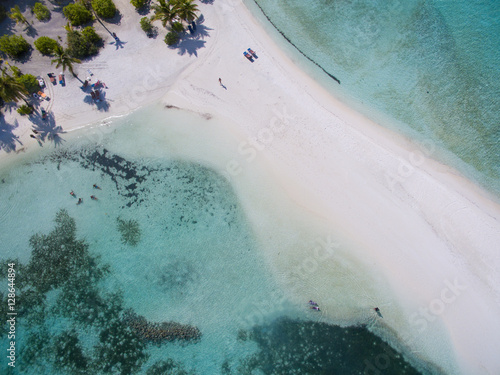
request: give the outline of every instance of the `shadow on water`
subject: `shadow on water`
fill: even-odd
[[[3,115],[4,114],[0,113],[0,150],[4,150],[6,152],[11,152],[16,150],[16,143],[22,145],[17,136],[12,132],[17,126],[17,120],[15,125],[8,124],[5,120]]]
[[[53,142],[55,147],[61,145],[64,140],[60,135],[65,133],[62,127],[56,125],[55,119],[52,112],[47,113],[45,120],[40,113],[37,112],[31,116],[31,120],[33,123],[33,129],[37,132],[39,141],[44,142],[48,140]]]

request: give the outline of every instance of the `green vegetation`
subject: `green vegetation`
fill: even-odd
[[[69,55],[75,58],[80,59],[88,57],[97,54],[99,49],[99,44],[101,39],[95,32],[94,28],[90,26],[80,32],[75,30],[67,29],[67,44],[68,46],[67,51]]]
[[[140,23],[141,29],[149,35],[150,34],[153,32],[153,26],[149,18],[147,17],[142,17],[140,21]]]
[[[15,5],[11,10],[8,16],[16,22],[16,24],[26,23],[24,24],[29,25],[29,23],[22,13],[18,5]]]
[[[185,30],[182,21],[190,22],[197,18],[196,12],[198,12],[197,5],[191,0],[159,0],[159,3],[152,6],[154,13],[150,20],[160,20],[165,28],[170,23],[170,31],[165,38],[165,43],[170,46],[175,45],[181,39],[179,34]],[[177,17],[180,18],[182,22],[173,22]]]
[[[66,18],[70,21],[71,25],[75,26],[79,26],[89,22],[94,18],[91,13],[83,4],[79,3],[73,3],[75,4],[70,4],[63,8],[63,13]]]
[[[38,2],[33,6],[32,11],[35,15],[36,18],[40,21],[46,21],[50,20],[51,16],[51,14],[49,10],[46,6],[39,2]]]
[[[73,57],[69,54],[68,50],[64,50],[59,44],[54,50],[54,54],[55,58],[51,61],[52,64],[56,63],[56,68],[62,67],[63,73],[67,67],[69,71],[75,76],[77,76],[76,75],[73,70],[73,64],[76,63],[80,63],[82,62],[78,59]]]
[[[8,55],[13,58],[19,58],[25,53],[29,51],[30,47],[29,43],[21,36],[13,35],[3,35],[0,39],[0,50]]]
[[[153,20],[151,21],[160,20],[163,26],[166,27],[168,23],[170,23],[174,18],[176,14],[175,13],[174,8],[171,2],[163,0],[159,0],[159,4],[155,4],[151,7],[154,11],[154,14],[151,19]]]
[[[99,43],[103,40],[102,39],[96,32],[93,26],[88,26],[84,28],[81,33],[86,40],[91,42],[95,44]]]
[[[149,1],[150,0],[131,0],[130,3],[138,10],[147,5]]]
[[[14,78],[17,78],[21,76],[22,74],[21,70],[17,67],[9,64],[9,67],[13,74]]]
[[[28,115],[32,114],[33,113],[33,109],[31,106],[24,104],[17,109],[17,111],[21,116]]]
[[[118,229],[121,234],[122,244],[129,244],[135,247],[139,243],[141,234],[139,223],[135,220],[130,220],[126,221],[120,218],[117,218]]]
[[[23,85],[28,93],[31,94],[35,92],[39,91],[40,87],[37,79],[34,75],[30,74],[23,74],[18,77],[15,78],[17,82],[18,82]]]
[[[184,27],[182,23],[180,22],[174,22],[171,27],[171,29],[173,32],[180,33],[184,31]]]
[[[190,22],[197,18],[196,13],[199,11],[196,4],[194,4],[192,0],[174,0],[174,11],[177,16],[182,20],[187,21],[185,22]]]
[[[167,45],[170,46],[174,45],[178,42],[180,38],[178,34],[175,32],[172,31],[168,32],[164,40]]]
[[[0,97],[6,102],[12,101],[16,102],[21,99],[24,99],[28,93],[26,89],[23,85],[16,81],[16,79],[6,73],[6,69],[3,69],[0,78]]]
[[[116,7],[112,0],[92,0],[91,3],[92,7],[98,16],[105,19],[113,18],[115,15],[117,11]]]
[[[162,25],[166,27],[167,23],[171,22],[177,17],[186,22],[190,22],[197,18],[196,12],[199,11],[196,4],[194,4],[192,0],[159,0],[159,3],[152,6],[155,13],[152,19],[155,20],[161,20]]]
[[[37,50],[44,55],[52,55],[54,51],[54,50],[59,43],[55,40],[49,37],[45,36],[42,36],[35,40],[34,44]]]

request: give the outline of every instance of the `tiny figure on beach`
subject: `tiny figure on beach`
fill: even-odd
[[[379,317],[383,318],[383,317],[381,313],[379,308],[377,307],[375,307],[374,310],[376,312]]]
[[[34,129],[32,129],[32,131],[34,134],[38,134],[38,131]]]
[[[191,24],[194,31],[196,31],[196,23],[193,21],[192,20]]]
[[[30,134],[30,137],[36,139],[36,136],[32,134]]]
[[[222,82],[221,78],[219,78],[219,82],[222,87]]]
[[[77,205],[81,205],[79,204],[83,203],[83,199],[81,198],[79,198],[77,204]]]
[[[118,40],[118,38],[115,32],[113,32],[112,35],[117,42]]]
[[[70,192],[70,195],[76,198],[76,196],[73,190]]]
[[[317,306],[311,306],[310,308],[317,311],[321,311],[319,307]]]
[[[102,190],[101,189],[98,185],[94,184],[93,183],[93,188],[96,189]]]
[[[313,306],[317,306],[319,305],[315,302],[311,300],[308,301],[309,305]]]
[[[98,200],[98,198],[93,195],[92,195],[89,197],[93,200]]]

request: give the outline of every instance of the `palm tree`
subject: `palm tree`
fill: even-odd
[[[196,12],[198,12],[199,11],[197,5],[193,3],[193,0],[177,0],[174,4],[174,11],[179,17],[181,19],[187,22],[190,22],[197,18]]]
[[[72,75],[76,77],[76,75],[73,70],[73,63],[82,63],[79,59],[71,57],[60,45],[57,45],[54,49],[54,54],[55,58],[51,61],[51,65],[52,64],[56,63],[56,69],[62,66],[63,73],[68,67],[68,69]]]
[[[157,20],[161,20],[163,26],[166,27],[167,23],[172,21],[175,18],[176,14],[174,10],[174,7],[170,1],[160,0],[158,4],[153,5],[152,7],[155,13],[151,18],[153,21]]]
[[[18,5],[17,5],[13,8],[11,8],[11,12],[9,13],[9,17],[15,21],[17,23],[15,24],[24,23],[29,26],[29,23],[22,13]]]
[[[6,73],[6,68],[4,68],[0,77],[0,97],[6,102],[14,101],[16,102],[21,99],[25,100],[26,95],[28,95],[28,91],[26,90],[25,86],[18,82],[11,76]]]

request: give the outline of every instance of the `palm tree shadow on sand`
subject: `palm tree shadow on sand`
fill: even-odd
[[[42,115],[37,113],[35,116],[32,116],[33,128],[38,134],[39,141],[44,142],[47,140],[53,142],[55,147],[61,145],[64,140],[60,135],[66,133],[61,126],[57,126],[52,112],[49,112],[44,120],[42,117]]]
[[[3,114],[0,114],[0,150],[5,150],[3,151],[8,152],[16,151],[17,144],[23,145],[18,138],[19,137],[12,132],[17,126],[17,120],[15,125],[8,124],[5,120]]]
[[[109,109],[110,104],[106,98],[106,92],[103,90],[99,90],[99,101],[93,98],[90,92],[84,97],[83,101],[88,104],[93,105],[95,105],[98,110],[102,112],[107,112]]]
[[[187,53],[190,55],[198,56],[197,51],[205,46],[206,41],[202,39],[210,36],[209,31],[214,29],[208,27],[203,24],[205,20],[202,14],[196,21],[196,30],[192,34],[187,32],[182,35],[180,40],[176,45],[171,47],[179,49],[178,54],[183,55]]]

